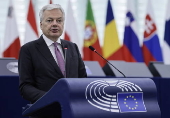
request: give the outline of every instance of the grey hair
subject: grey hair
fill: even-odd
[[[44,11],[48,10],[59,9],[60,9],[63,14],[63,19],[65,19],[65,14],[64,9],[60,6],[62,5],[56,4],[47,4],[49,5],[45,5],[44,8],[43,6],[39,13],[40,21],[41,23],[43,19],[43,15]]]

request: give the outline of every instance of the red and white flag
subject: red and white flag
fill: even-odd
[[[75,43],[79,46],[80,49],[79,39],[78,32],[76,25],[75,19],[73,15],[73,11],[72,6],[70,0],[68,2],[67,12],[66,16],[65,29],[64,39]],[[82,49],[81,47],[80,52]]]
[[[48,3],[52,4],[52,0],[50,0],[50,2]]]
[[[32,0],[30,0],[28,9],[27,20],[26,24],[25,35],[24,44],[31,41],[35,40],[39,37],[38,34],[37,26],[36,21],[34,10]]]
[[[157,32],[157,28],[155,20],[154,13],[151,2],[152,1],[148,0],[147,10],[145,20],[145,24],[144,37],[142,49],[143,53],[144,61],[146,64],[147,65],[152,61],[158,61],[162,62],[163,60],[162,54],[162,50],[160,45],[159,38]]]
[[[9,7],[8,6],[8,11],[6,23],[6,27],[5,32],[3,44],[4,43],[3,47],[4,45],[3,52],[3,57],[13,57],[17,59],[18,59],[19,52],[20,48],[20,42],[19,35],[17,27],[17,24],[15,16],[14,8],[12,2],[12,0],[10,0]]]

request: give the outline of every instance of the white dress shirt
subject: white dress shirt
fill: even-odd
[[[43,36],[43,37],[48,47],[49,48],[52,55],[57,63],[58,65],[58,63],[55,52],[54,43],[53,45],[54,41],[51,40],[44,35]],[[60,44],[56,46],[58,47],[58,48],[61,53],[61,54],[64,60],[64,54],[61,46],[61,42],[60,37],[56,42]]]

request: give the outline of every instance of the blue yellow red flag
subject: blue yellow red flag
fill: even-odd
[[[117,30],[115,20],[113,13],[112,6],[111,7],[111,2],[112,1],[108,0],[107,11],[106,16],[106,20],[104,36],[103,52],[103,55],[106,59],[111,60],[122,60],[122,56],[121,45],[120,46]]]

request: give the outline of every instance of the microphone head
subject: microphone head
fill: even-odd
[[[64,49],[68,49],[68,46],[66,45],[64,45]]]
[[[89,50],[90,49],[93,51],[95,51],[95,48],[91,46],[89,46]]]

